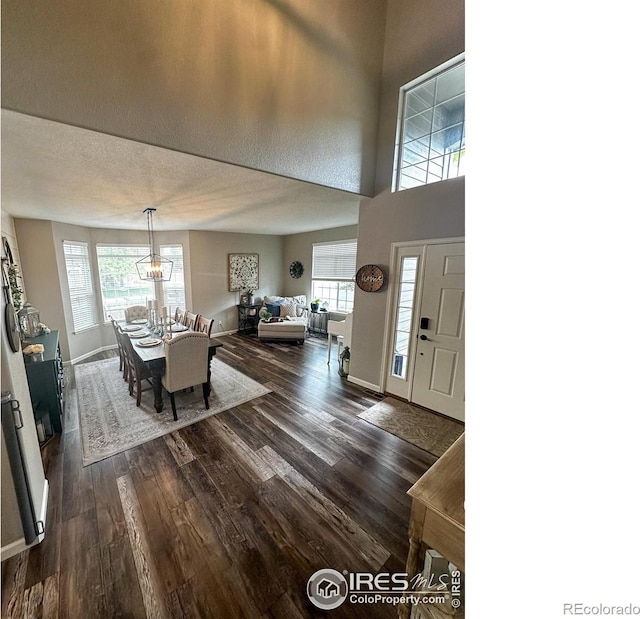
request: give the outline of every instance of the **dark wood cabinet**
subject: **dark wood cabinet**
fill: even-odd
[[[44,422],[45,429],[48,421],[54,433],[62,433],[65,403],[64,398],[64,374],[59,343],[59,332],[55,330],[50,333],[25,340],[25,344],[42,344],[44,348],[42,360],[31,360],[29,355],[25,355],[25,366],[36,424]],[[39,436],[41,443],[43,437]]]

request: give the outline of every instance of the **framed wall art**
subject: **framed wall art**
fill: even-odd
[[[254,291],[259,288],[259,254],[229,254],[229,291],[249,290]]]

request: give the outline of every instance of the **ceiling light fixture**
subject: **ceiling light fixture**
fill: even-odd
[[[136,262],[136,267],[141,280],[158,282],[161,281],[169,281],[171,277],[174,262],[155,253],[155,248],[153,226],[153,213],[157,210],[154,208],[148,208],[143,212],[147,214],[147,222],[149,241],[149,255]]]

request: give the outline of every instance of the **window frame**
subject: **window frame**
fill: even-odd
[[[89,243],[82,241],[63,240],[63,252],[73,327],[73,333],[75,334],[90,330],[100,325],[99,312],[96,302],[97,298],[93,278],[92,266],[89,251]],[[80,266],[85,272],[85,288],[82,294],[74,293],[73,289],[77,287],[72,285],[72,280],[69,274],[74,262]],[[86,303],[84,310],[78,306],[78,299],[84,299]],[[72,248],[81,249],[81,253],[75,253],[67,252]],[[78,326],[81,317],[87,316],[82,323]]]
[[[312,264],[311,301],[316,298],[318,288],[324,283],[329,285],[324,287],[332,288],[336,284],[335,295],[330,295],[328,299],[320,299],[329,302],[329,311],[337,313],[352,313],[355,297],[355,280],[358,238],[314,243],[312,247]],[[350,245],[351,249],[346,256],[341,259],[350,261],[348,265],[338,265],[341,269],[348,268],[349,274],[344,271],[333,275],[324,270],[318,273],[320,266],[316,264],[316,249],[321,247],[330,248],[335,248],[341,245]],[[348,287],[341,287],[341,283]],[[351,265],[351,254],[353,264]]]
[[[101,259],[108,256],[100,256],[100,249],[105,248],[128,248],[141,250],[141,256],[131,256],[131,258],[139,259],[149,254],[149,246],[144,244],[134,243],[96,243],[96,261],[98,273],[98,279],[100,286],[100,294],[103,316],[107,325],[109,315],[115,314],[114,318],[118,319],[119,313],[123,313],[124,308],[108,308],[105,299],[100,265]],[[134,276],[136,280],[140,282],[140,287],[149,287],[149,294],[147,298],[152,299],[158,299],[161,305],[168,305],[164,302],[165,296],[165,282],[147,282],[140,280],[134,261],[133,268],[129,274]],[[163,249],[180,247],[182,255],[182,291],[183,297],[186,301],[186,289],[184,277],[184,245],[181,243],[167,243],[160,246],[160,252],[163,256]],[[172,275],[172,279],[177,272],[175,268],[175,260]],[[172,312],[176,305],[172,303]],[[139,304],[144,304],[140,297]],[[131,303],[137,304],[134,300]],[[175,284],[172,288],[176,288]]]
[[[400,187],[403,164],[405,126],[406,100],[411,91],[444,74],[460,65],[466,64],[465,57],[465,51],[404,85],[400,88],[397,118],[395,148],[392,181],[392,192],[399,192],[433,183],[460,177],[465,175],[460,174],[430,182],[428,171],[425,182],[415,187]],[[461,143],[461,149],[443,154],[442,157],[455,157],[456,153],[465,152],[465,147]],[[430,141],[432,135],[447,128],[434,129],[432,125],[428,136]],[[465,135],[466,113],[461,122],[463,135]],[[466,83],[464,93],[466,99]],[[429,146],[429,154],[431,154],[431,146]],[[431,161],[431,156],[426,161]]]

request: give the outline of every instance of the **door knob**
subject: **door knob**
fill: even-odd
[[[426,341],[430,341],[429,338],[425,335],[423,334],[419,336],[421,340]]]

